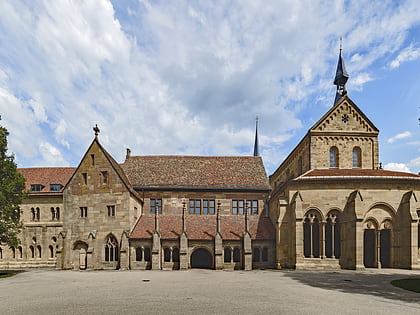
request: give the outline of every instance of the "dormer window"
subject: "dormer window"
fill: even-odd
[[[31,192],[38,192],[43,191],[41,190],[45,187],[43,185],[39,184],[31,184],[30,188]]]
[[[55,192],[59,192],[61,190],[62,186],[61,184],[50,184],[50,191]]]

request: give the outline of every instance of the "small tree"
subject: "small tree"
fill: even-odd
[[[25,179],[18,171],[14,159],[14,155],[7,155],[7,137],[9,134],[6,128],[5,128],[0,125],[0,243],[6,243],[7,245],[16,247],[19,243],[17,236],[23,227],[20,217],[21,211],[19,206],[26,194],[25,191]]]

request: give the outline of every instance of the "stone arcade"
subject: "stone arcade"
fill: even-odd
[[[20,236],[21,245],[15,249],[0,245],[0,268],[18,268],[56,266],[61,269],[175,269],[201,268],[220,269],[287,268],[307,269],[316,268],[338,268],[357,269],[386,267],[420,269],[419,255],[420,175],[382,170],[379,163],[378,130],[348,96],[344,86],[348,77],[340,51],[335,82],[337,93],[333,106],[309,131],[273,174],[268,179],[262,160],[258,155],[258,139],[256,134],[254,156],[131,156],[129,149],[123,163],[117,163],[99,142],[99,128],[95,128],[95,137],[77,168],[23,168],[19,170],[27,178],[27,187],[31,192],[21,207],[25,227]]]

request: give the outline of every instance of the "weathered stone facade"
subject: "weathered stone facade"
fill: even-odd
[[[270,216],[276,227],[276,254],[277,268],[334,268],[363,269],[367,267],[419,268],[419,220],[420,204],[417,198],[420,193],[420,175],[380,170],[378,154],[377,129],[348,97],[344,96],[310,129],[304,139],[269,179],[273,189],[270,200]],[[296,173],[296,161],[299,152],[310,152],[310,166]],[[285,177],[285,169],[292,170],[296,175]]]

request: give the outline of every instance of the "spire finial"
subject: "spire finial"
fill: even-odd
[[[346,70],[343,58],[342,57],[342,36],[340,36],[340,46],[339,59],[338,61],[334,83],[337,87],[336,95],[334,103],[335,105],[347,92],[345,86],[349,76]]]
[[[254,152],[253,156],[259,156],[259,150],[258,133],[258,122],[259,120],[257,115],[256,117],[256,126],[255,137],[254,148]]]
[[[97,137],[100,132],[100,130],[97,124],[96,124],[94,128],[93,127],[94,134],[95,132],[95,137]]]

